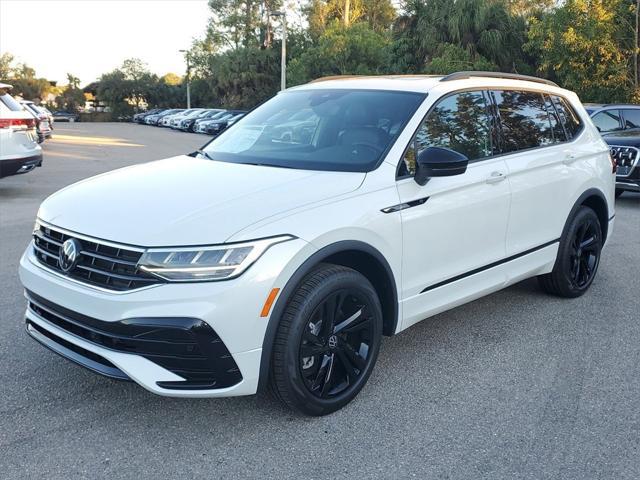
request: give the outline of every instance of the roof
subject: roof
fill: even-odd
[[[13,87],[13,86],[8,84],[2,83],[0,83],[0,88],[7,89],[12,89]]]

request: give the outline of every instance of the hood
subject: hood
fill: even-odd
[[[640,147],[640,129],[633,129],[631,130],[618,131],[609,133],[602,134],[603,139],[610,145],[631,146]]]
[[[353,191],[359,187],[365,177],[365,173],[323,172],[220,162],[186,156],[180,156],[117,170],[73,184],[47,198],[40,207],[39,217],[44,221],[65,229],[106,240],[140,246],[180,246],[222,243],[240,230],[268,217]],[[295,235],[294,230],[281,233]]]

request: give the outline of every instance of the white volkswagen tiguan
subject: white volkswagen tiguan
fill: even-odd
[[[253,394],[268,384],[282,401],[305,414],[324,415],[345,406],[363,388],[375,364],[383,335],[394,335],[421,320],[536,275],[544,291],[565,297],[582,295],[594,281],[603,247],[613,231],[615,168],[607,148],[575,94],[545,80],[508,74],[462,72],[444,77],[360,77],[327,79],[287,90],[257,108],[198,152],[114,171],[72,185],[46,199],[39,210],[32,241],[21,260],[20,275],[27,296],[26,329],[32,337],[59,354],[103,375],[134,381],[155,394],[186,397],[217,397]]]

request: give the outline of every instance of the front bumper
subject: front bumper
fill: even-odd
[[[240,277],[229,281],[177,284],[163,284],[128,292],[107,292],[74,282],[41,266],[33,254],[32,245],[28,247],[20,261],[20,275],[29,303],[25,314],[28,334],[46,346],[73,361],[104,375],[132,380],[148,390],[159,395],[186,397],[221,397],[253,394],[257,390],[263,341],[269,318],[260,317],[260,312],[271,289],[275,287],[282,288],[291,273],[286,267],[303,247],[310,248],[304,241],[298,239],[273,246],[250,268]],[[174,350],[199,342],[175,336],[166,337],[167,329],[159,338],[157,329],[138,338],[131,328],[154,321],[175,323],[176,319],[183,330],[190,325],[207,332],[204,342],[219,342],[222,347],[209,355],[211,362],[190,359],[190,370],[205,370],[203,376],[196,378],[186,376],[184,362],[189,353]],[[164,342],[153,351],[132,349],[132,338],[141,339],[147,335],[149,339]],[[168,362],[153,355],[172,358]],[[62,320],[51,315],[51,310]],[[207,384],[207,379],[217,382]]]

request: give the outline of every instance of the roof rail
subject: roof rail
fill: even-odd
[[[506,79],[521,80],[545,84],[557,87],[560,87],[554,82],[546,79],[525,75],[511,73],[507,73],[487,71],[462,71],[460,72],[456,72],[443,77],[440,81],[449,81],[472,78],[474,77],[497,78]]]

